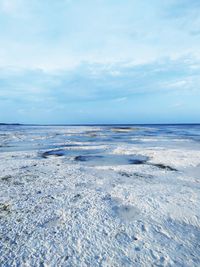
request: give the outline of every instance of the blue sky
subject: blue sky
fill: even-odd
[[[200,0],[194,0],[83,0],[0,0],[0,122],[43,123],[155,123],[200,122]]]

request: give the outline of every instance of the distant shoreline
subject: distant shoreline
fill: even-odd
[[[30,124],[12,123],[0,123],[0,126],[45,126],[43,127],[48,126],[46,127],[50,126],[54,127],[59,126],[92,126],[110,126],[114,127],[125,126],[123,127],[130,126],[178,126],[191,125],[195,126],[196,125],[200,125],[200,123],[150,123],[132,124],[112,124]]]

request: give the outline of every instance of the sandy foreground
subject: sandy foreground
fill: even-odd
[[[64,155],[50,155],[42,157],[38,149],[5,151],[0,153],[0,266],[120,266],[200,266],[200,150],[193,146],[162,147],[143,146],[142,150],[140,145],[121,143],[113,148],[111,155],[138,155],[149,158],[148,163],[134,162],[137,164],[109,164],[109,155],[107,164],[89,164],[85,161],[75,162],[72,157],[68,158]],[[42,153],[49,150],[43,148]]]

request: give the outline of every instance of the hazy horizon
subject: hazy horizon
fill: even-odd
[[[173,126],[178,126],[191,125],[195,126],[196,125],[200,125],[200,123],[196,122],[198,123],[102,123],[84,124],[65,124],[67,123],[59,124],[54,123],[50,124],[46,124],[30,123],[21,123],[9,122],[11,123],[0,122],[0,127],[1,125],[5,125],[28,126],[120,126],[124,127],[129,126],[148,126],[146,125],[153,126]]]

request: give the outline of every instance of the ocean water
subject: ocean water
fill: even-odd
[[[113,144],[117,142],[127,143],[141,143],[145,144],[146,142],[150,145],[157,141],[165,142],[172,141],[172,142],[181,141],[200,142],[200,124],[181,124],[179,125],[137,125],[97,126],[27,126],[5,125],[0,125],[0,134],[1,148],[11,146],[15,149],[19,142],[21,146],[28,149],[36,147],[39,145],[43,146],[55,144],[54,145],[65,142],[71,143],[74,142],[81,142],[85,143],[89,142],[93,144],[106,143],[111,143]]]
[[[0,152],[36,150],[39,156],[46,158],[52,156],[62,156],[68,159],[74,159],[70,162],[77,162],[90,165],[109,165],[140,164],[145,163],[148,159],[139,155],[117,155],[112,152],[123,146],[134,148],[135,147],[143,149],[148,148],[180,148],[200,150],[200,124],[187,124],[183,125],[126,125],[86,126],[27,126],[5,125],[0,126]]]

